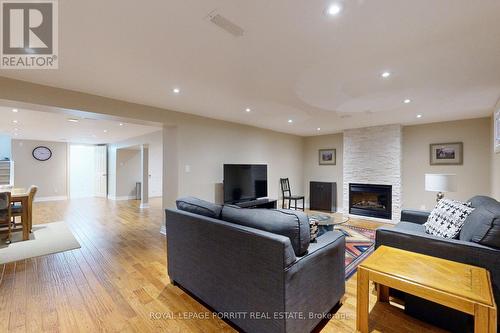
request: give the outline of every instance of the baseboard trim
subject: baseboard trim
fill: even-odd
[[[35,197],[35,202],[39,202],[56,201],[64,201],[68,200],[68,197],[66,196],[48,196],[46,197]]]
[[[166,227],[165,226],[161,226],[160,230],[160,234],[162,234],[166,236]]]
[[[134,196],[117,196],[119,197],[113,196],[108,196],[108,199],[115,201],[121,201],[130,200],[134,200],[137,198]]]
[[[109,194],[108,199],[116,201],[133,200],[139,200],[134,196],[117,196],[119,197],[111,196]],[[157,195],[159,196],[154,195],[156,196],[149,196],[150,200],[152,198],[160,198],[163,196],[161,195]]]

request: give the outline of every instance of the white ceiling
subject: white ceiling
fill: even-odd
[[[340,1],[345,9],[336,17],[327,16],[324,11],[332,1],[320,0],[252,0],[158,0],[143,2],[127,0],[59,1],[60,33],[60,70],[2,70],[0,75],[150,105],[302,135],[325,133],[337,132],[347,128],[393,123],[410,124],[487,116],[500,96],[500,0],[421,0],[417,1],[383,0],[376,1],[360,0]],[[210,22],[206,16],[214,10],[245,29],[242,37],[234,37]],[[385,69],[393,73],[388,80],[379,76]],[[175,86],[182,90],[178,95],[171,93]],[[402,104],[404,98],[411,98],[412,104]]]
[[[67,142],[73,143],[94,144],[114,143],[160,130],[160,127],[141,125],[111,120],[97,119],[91,115],[81,116],[77,116],[60,113],[35,111],[17,108],[18,112],[14,114],[13,108],[0,106],[0,134],[6,134],[15,139],[48,141]],[[67,119],[74,119],[79,122],[71,122]]]

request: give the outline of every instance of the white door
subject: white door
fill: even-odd
[[[95,147],[95,196],[100,197],[107,197],[107,146],[104,145],[100,145]]]

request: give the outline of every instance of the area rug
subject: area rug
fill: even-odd
[[[0,264],[3,264],[20,260],[76,249],[81,247],[69,228],[67,226],[65,222],[56,222],[52,223],[34,225],[29,240],[22,241],[22,232],[16,232],[12,234],[11,244],[6,244],[4,239],[6,235],[1,235],[0,248]]]
[[[358,265],[374,251],[375,241],[375,230],[366,229],[364,228],[345,225],[342,225],[335,228],[344,233],[346,237],[345,264],[345,274],[346,280],[355,273]]]

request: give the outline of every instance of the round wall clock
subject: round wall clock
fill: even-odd
[[[52,155],[52,154],[51,150],[47,147],[43,146],[39,146],[35,148],[34,149],[32,153],[32,154],[35,159],[39,161],[46,161],[50,159]]]

